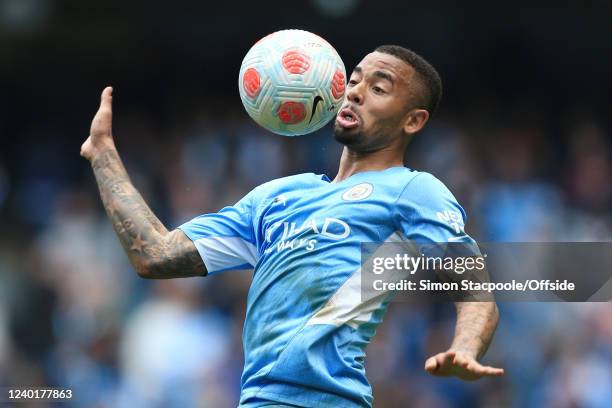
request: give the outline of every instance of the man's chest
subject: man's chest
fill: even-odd
[[[314,249],[314,242],[337,242],[348,240],[372,241],[382,238],[386,230],[393,228],[393,210],[395,198],[392,192],[382,188],[376,188],[372,183],[358,183],[354,185],[342,188],[319,188],[296,191],[283,191],[269,196],[259,209],[256,221],[260,243],[266,251],[275,246],[296,246]]]

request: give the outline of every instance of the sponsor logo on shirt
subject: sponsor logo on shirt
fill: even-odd
[[[272,243],[272,236],[275,231],[282,227],[282,234],[276,243],[266,250],[266,254],[275,250],[280,251],[291,249],[303,248],[309,251],[314,250],[319,238],[323,237],[329,239],[336,240],[340,240],[344,239],[350,235],[351,231],[349,224],[339,218],[327,217],[323,219],[311,218],[305,221],[299,228],[295,222],[278,222],[274,224],[266,230],[265,237],[267,243]]]

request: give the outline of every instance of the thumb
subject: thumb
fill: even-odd
[[[424,369],[428,372],[432,373],[436,371],[439,365],[438,364],[435,357],[431,357],[426,360]]]

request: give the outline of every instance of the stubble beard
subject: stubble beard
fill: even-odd
[[[356,147],[362,144],[366,137],[363,133],[357,130],[347,130],[335,124],[333,132],[335,140],[341,144],[350,148],[352,147]]]
[[[334,130],[334,139],[352,151],[363,153],[369,153],[380,149],[382,146],[380,145],[383,138],[381,138],[379,132],[375,130],[369,134],[364,133],[362,129],[353,129],[347,130],[335,125]]]

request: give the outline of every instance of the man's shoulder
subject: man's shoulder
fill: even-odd
[[[278,194],[304,188],[308,188],[320,183],[324,180],[326,176],[313,173],[301,173],[271,180],[260,185],[253,189],[260,195],[267,196],[271,194]]]
[[[440,199],[442,198],[455,200],[454,196],[445,183],[429,172],[421,171],[411,170],[408,177],[406,177],[403,190],[401,194],[404,198],[412,197],[412,198],[425,200],[427,201]]]
[[[447,189],[446,185],[442,181],[432,174],[428,172],[424,171],[410,170],[407,187],[419,188],[425,187],[433,189]]]

